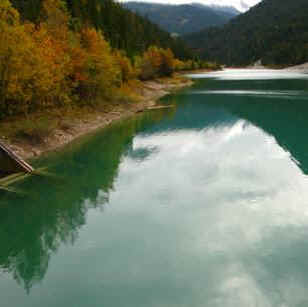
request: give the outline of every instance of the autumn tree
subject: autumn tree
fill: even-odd
[[[132,64],[131,60],[127,57],[123,51],[116,50],[113,52],[113,56],[115,59],[116,63],[118,66],[120,70],[121,74],[121,81],[124,83],[130,81],[128,80],[136,79],[138,74],[138,69],[132,65]]]
[[[171,50],[169,49],[166,50],[162,48],[159,48],[155,46],[151,46],[143,55],[142,59],[140,61],[140,79],[145,80],[152,79],[156,77],[171,76],[174,70],[174,62],[175,58]]]
[[[63,0],[31,0],[31,4],[39,4],[39,15],[33,17],[33,23],[26,20],[21,20],[19,13],[11,4],[9,0],[0,0],[0,117],[12,114],[33,112],[39,110],[74,104],[89,104],[94,105],[99,101],[113,97],[122,101],[133,101],[136,97],[136,89],[141,85],[137,79],[145,80],[172,75],[173,71],[181,66],[187,67],[187,62],[176,61],[171,49],[166,49],[155,46],[151,46],[142,54],[135,56],[127,37],[128,32],[125,26],[129,20],[137,26],[149,27],[151,35],[155,35],[155,27],[150,25],[145,21],[140,25],[141,19],[131,13],[127,14],[117,5],[110,0],[103,2],[96,0],[92,2],[85,0],[80,3]],[[119,25],[121,36],[124,40],[119,46],[126,45],[125,49],[130,50],[131,54],[123,50],[115,49],[113,43],[113,48],[99,29],[105,21],[101,19],[103,9],[110,10],[112,16],[118,13],[124,18]],[[81,13],[76,9],[81,5],[85,8],[91,8],[93,14],[97,10],[96,29],[91,23],[71,16],[66,6],[68,4],[72,11]],[[108,37],[108,30],[107,26],[103,33]],[[20,2],[17,7],[23,7]],[[142,45],[142,50],[147,45]],[[13,0],[16,6],[17,2]]]
[[[116,61],[112,54],[110,46],[101,33],[92,28],[84,28],[81,33],[81,46],[84,48],[86,56],[83,74],[83,80],[80,80],[79,90],[82,97],[94,103],[97,97],[103,98],[109,97],[111,92],[118,86],[121,84],[121,75],[119,67],[116,65]]]
[[[36,75],[35,67],[38,61],[38,58],[34,42],[31,37],[27,32],[24,25],[21,24],[18,12],[13,8],[8,0],[2,0],[0,3],[0,107],[2,111],[2,114],[20,111],[27,111],[30,103],[33,97],[33,84],[35,83]],[[16,100],[21,103],[16,104]]]
[[[161,49],[160,51],[161,59],[161,63],[159,68],[159,72],[161,76],[171,76],[174,71],[174,64],[175,58],[173,52],[168,48],[167,50]]]
[[[44,96],[44,104],[53,104],[58,103],[62,104],[70,101],[70,94],[71,86],[69,77],[72,71],[70,49],[70,37],[72,34],[69,30],[69,16],[64,3],[60,0],[43,0],[39,26],[32,34],[42,59],[42,65],[41,69],[45,70],[49,77],[46,85],[45,83],[45,88],[48,94]]]

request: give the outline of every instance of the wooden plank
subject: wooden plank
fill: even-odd
[[[145,110],[153,110],[166,109],[173,108],[176,106],[172,105],[164,105],[166,106],[160,105],[162,106],[155,106],[149,107]]]
[[[21,171],[22,169],[22,171],[30,173],[34,171],[33,167],[26,162],[9,148],[9,147],[0,142],[0,150],[2,153],[3,158],[11,162],[7,163],[3,162],[4,165],[0,166],[0,170],[1,168],[4,172],[8,172],[12,173],[14,168],[16,172]],[[7,165],[10,164],[9,166]]]

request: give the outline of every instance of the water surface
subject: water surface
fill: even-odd
[[[308,306],[307,290],[308,286],[308,146],[306,139],[308,132],[308,79],[306,75],[291,72],[231,70],[217,73],[195,75],[196,82],[194,86],[164,99],[165,103],[177,105],[174,109],[155,111],[118,123],[93,135],[82,139],[63,150],[36,161],[37,166],[48,166],[52,177],[32,178],[14,187],[23,195],[0,194],[0,277],[1,307],[57,307],[78,306],[135,307],[272,306]]]

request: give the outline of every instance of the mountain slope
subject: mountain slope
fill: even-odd
[[[217,12],[222,14],[226,14],[226,16],[233,16],[230,18],[232,18],[240,14],[240,10],[239,12],[235,7],[231,6],[225,6],[215,5],[213,4],[208,6]],[[200,5],[203,6],[205,5]]]
[[[132,11],[136,12],[141,15],[146,17],[153,22],[157,24],[170,33],[185,34],[199,31],[206,27],[223,25],[239,13],[236,10],[229,7],[207,6],[197,3],[181,5],[159,4],[154,3],[132,2],[128,2],[123,5]]]
[[[163,30],[145,18],[136,14],[125,8],[120,4],[112,0],[90,0],[86,1],[74,0],[63,0],[69,12],[72,16],[74,21],[72,25],[76,31],[84,24],[90,25],[102,31],[105,37],[110,43],[112,47],[125,51],[131,57],[137,54],[142,54],[150,46],[154,45],[165,48],[171,48],[177,57],[183,59],[192,58],[192,53],[181,40],[176,40],[171,37],[169,33]],[[40,15],[42,0],[12,0],[13,5],[18,9],[24,19],[37,23],[41,17]]]
[[[229,65],[247,65],[261,59],[263,64],[278,65],[289,65],[298,64],[308,61],[308,0],[264,0],[244,14],[240,15],[221,28],[216,27],[186,36],[185,39],[192,47],[198,50],[203,58],[214,60]]]

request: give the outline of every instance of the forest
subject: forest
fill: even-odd
[[[152,23],[146,19],[126,9],[119,3],[112,0],[87,0],[83,1],[77,0],[63,0],[63,4],[70,15],[70,28],[75,32],[79,32],[83,26],[90,26],[103,32],[104,37],[110,44],[112,48],[124,50],[128,56],[133,56],[138,53],[141,53],[153,45],[164,48],[171,48],[176,57],[183,59],[191,58],[192,54],[191,52],[182,41],[173,39],[167,32],[160,29],[157,25]],[[28,20],[37,25],[42,19],[42,9],[44,4],[44,0],[12,0],[13,6],[18,10],[21,15],[22,20]]]
[[[232,20],[227,24],[220,28],[214,27],[186,36],[185,39],[188,44],[199,53],[202,58],[208,60],[214,60],[229,66],[245,66],[253,63],[259,60],[265,65],[280,67],[299,64],[303,63],[308,61],[308,4],[307,0],[294,0],[290,1],[270,0],[264,0],[244,14],[240,15]]]
[[[118,4],[110,0],[73,1],[47,0],[14,1],[2,0],[0,4],[0,119],[6,118],[11,115],[22,114],[28,114],[35,111],[74,105],[79,106],[86,105],[95,106],[101,102],[116,99],[127,101],[132,97],[141,80],[146,80],[171,75],[176,70],[196,68],[208,64],[198,61],[194,61],[190,52],[181,41],[173,39],[169,34],[145,19],[123,8]]]

